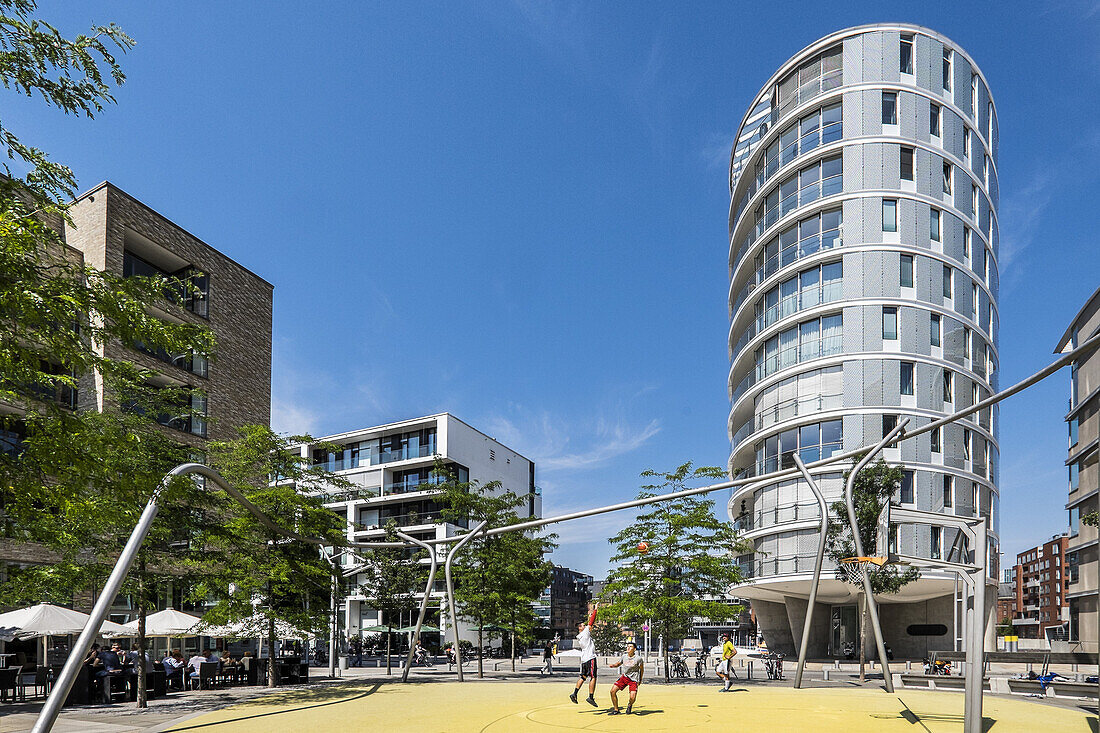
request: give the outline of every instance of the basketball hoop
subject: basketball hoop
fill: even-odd
[[[867,568],[870,566],[882,567],[887,561],[888,557],[851,557],[844,558],[839,561],[838,573],[842,574],[845,581],[853,585],[862,585],[863,579]]]

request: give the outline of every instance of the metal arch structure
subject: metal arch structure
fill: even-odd
[[[799,654],[794,683],[796,689],[801,688],[811,628],[814,605],[816,604],[826,543],[829,518],[828,506],[823,494],[796,451],[792,457],[819,504],[820,516],[820,526],[817,552],[806,615],[799,647]]]
[[[454,595],[452,572],[452,564],[459,551],[481,531],[487,526],[487,520],[481,522],[459,540],[452,549],[448,552],[445,564],[445,577],[447,589],[447,600],[451,625],[453,632],[453,643],[458,679],[461,683],[465,680],[462,667],[462,657]]]
[[[265,514],[211,468],[197,463],[187,463],[172,469],[153,492],[103,588],[85,627],[73,647],[60,676],[36,720],[32,733],[46,733],[51,730],[76,678],[79,667],[102,623],[157,515],[159,499],[171,481],[180,476],[196,474],[207,478],[237,501],[265,527],[288,538],[321,547],[370,548],[410,548],[408,542],[360,542],[348,540],[337,541],[305,536],[281,526]],[[759,476],[729,481],[557,516],[482,530],[482,536],[492,536],[509,532],[535,529],[552,524],[762,482],[794,477],[808,470],[827,466],[855,458],[863,452],[863,448],[836,454],[828,458]],[[1039,382],[1100,345],[1100,334],[1096,334],[1074,349],[1062,355],[1048,366],[1014,385],[975,404],[932,422],[908,434],[896,435],[879,445],[884,447],[912,438],[968,416],[999,402]],[[468,541],[474,533],[425,541],[426,546]],[[979,685],[976,693],[980,707],[981,690]],[[854,535],[858,538],[858,531],[853,524]]]

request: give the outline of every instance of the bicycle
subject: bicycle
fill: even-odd
[[[782,666],[783,654],[773,652],[764,656],[765,669],[769,680],[784,680]]]
[[[679,655],[673,655],[670,660],[670,677],[685,679],[690,677],[690,675],[685,661],[683,657]]]
[[[706,675],[706,665],[707,659],[705,655],[701,653],[696,659],[695,670],[695,675],[697,679],[703,679]]]

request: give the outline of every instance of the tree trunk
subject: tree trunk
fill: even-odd
[[[278,686],[278,674],[277,661],[275,657],[275,618],[269,609],[267,621],[268,631],[266,640],[268,651],[268,663],[267,686],[273,688]]]
[[[136,662],[136,680],[137,684],[136,701],[138,709],[147,708],[147,678],[145,660],[146,638],[146,620],[147,612],[145,576],[146,565],[143,553],[139,558],[138,576],[139,580],[138,589],[139,604],[138,609],[138,658]]]
[[[390,676],[391,672],[391,629],[387,625],[386,640],[386,674]]]
[[[483,625],[483,621],[479,622],[478,637],[478,678],[484,678],[483,669],[482,653],[483,647],[483,633],[482,629]]]
[[[515,658],[515,636],[516,630],[514,608],[511,617],[511,669],[513,673],[516,671]]]
[[[866,658],[865,653],[866,631],[866,616],[867,606],[864,594],[860,594],[861,603],[860,604],[859,653],[860,670],[859,679],[861,683],[865,681],[865,664]]]

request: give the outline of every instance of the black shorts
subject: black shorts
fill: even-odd
[[[597,663],[595,658],[582,663],[581,663],[579,675],[582,680],[589,677],[595,679],[597,675]]]

